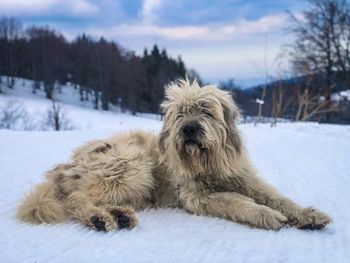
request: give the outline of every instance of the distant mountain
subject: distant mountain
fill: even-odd
[[[243,89],[247,89],[258,86],[265,83],[265,78],[263,77],[252,77],[250,78],[240,78],[234,79],[236,85],[241,88]]]

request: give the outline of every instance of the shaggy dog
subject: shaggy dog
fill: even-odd
[[[249,161],[236,124],[239,115],[239,111],[230,94],[213,86],[199,87],[198,82],[179,81],[169,85],[166,90],[166,99],[161,105],[165,115],[163,128],[159,136],[149,133],[137,131],[103,140],[93,141],[77,149],[74,153],[70,162],[61,164],[46,174],[47,181],[35,187],[18,208],[17,217],[23,221],[33,223],[58,223],[70,218],[95,229],[108,231],[124,228],[133,228],[137,223],[135,212],[146,208],[179,207],[195,214],[223,218],[258,228],[277,230],[287,224],[303,229],[321,229],[332,220],[327,215],[312,208],[303,208],[282,195],[258,177]]]

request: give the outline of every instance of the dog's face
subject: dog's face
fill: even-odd
[[[239,154],[240,150],[240,141],[238,133],[236,129],[236,120],[239,116],[239,112],[229,93],[221,90],[213,86],[206,86],[202,88],[195,82],[191,84],[185,81],[179,81],[168,86],[166,90],[166,99],[162,104],[162,108],[165,114],[163,129],[160,135],[160,148],[162,153],[166,154],[169,158],[173,157],[177,160],[179,165],[193,171],[199,172],[210,169],[211,166],[218,164],[218,158],[227,158],[226,154]]]

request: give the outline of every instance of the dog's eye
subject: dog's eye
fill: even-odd
[[[202,110],[202,113],[207,116],[211,118],[213,118],[213,114],[208,110]]]
[[[182,114],[177,114],[179,115],[176,115],[175,119],[176,121],[181,119],[183,116]]]

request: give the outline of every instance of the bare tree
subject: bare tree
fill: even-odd
[[[53,97],[51,105],[51,108],[47,111],[47,115],[45,120],[44,121],[44,129],[48,129],[46,128],[52,129],[56,131],[65,130],[70,130],[74,129],[74,125],[72,124],[71,120],[68,119],[63,108],[63,104]]]
[[[283,82],[279,80],[278,85],[278,86],[273,89],[272,92],[272,110],[271,115],[273,119],[271,124],[271,128],[277,125],[278,118],[282,117],[283,115],[286,111],[292,104],[294,99],[294,95],[288,93],[286,88],[283,86]]]
[[[258,106],[257,115],[255,119],[254,126],[256,126],[261,122],[262,118],[263,104],[264,106],[265,101],[266,91],[268,84],[268,83],[270,76],[270,71],[272,70],[276,60],[276,57],[269,66],[267,62],[267,58],[268,42],[267,36],[265,33],[264,57],[264,64],[263,68],[253,61],[251,61],[252,64],[255,68],[264,78],[264,85],[263,85],[260,98],[256,98],[256,102]]]
[[[294,88],[287,85],[287,81],[290,71],[289,65],[290,65],[288,54],[287,50],[283,50],[275,57],[276,69],[276,81],[272,87],[271,96],[271,118],[272,116],[271,128],[277,125],[278,118],[282,117],[287,110],[288,110],[295,100],[295,94],[292,90]]]
[[[256,125],[261,122],[262,112],[262,108],[264,103],[265,95],[266,97],[266,92],[267,82],[266,82],[262,90],[262,92],[261,97],[256,99],[256,102],[258,106],[257,118],[255,119],[254,126],[258,126]]]
[[[324,83],[318,87],[319,97],[324,97],[323,103],[317,103],[319,107],[323,108],[322,112],[326,113],[326,119],[328,122],[330,116],[328,113],[332,111],[331,95],[335,87],[342,84],[350,85],[350,2],[346,0],[309,0],[310,8],[304,12],[302,18],[289,13],[293,23],[292,31],[296,34],[296,40],[292,47],[292,53],[294,66],[302,75],[306,65],[311,74],[324,77]]]
[[[298,108],[297,106],[297,111],[295,117],[295,121],[304,121],[309,120],[313,117],[322,114],[330,112],[337,112],[340,110],[335,103],[327,101],[325,96],[320,95],[319,93],[313,94],[310,91],[310,86],[311,78],[310,76],[305,87],[299,87],[296,89]]]
[[[303,68],[303,76],[299,82],[294,88],[297,106],[297,109],[294,117],[295,121],[302,121],[309,120],[317,116],[317,119],[321,119],[322,115],[332,112],[338,112],[339,109],[335,103],[326,99],[331,97],[332,89],[324,90],[319,88],[322,84],[322,80],[310,70],[306,63]]]

